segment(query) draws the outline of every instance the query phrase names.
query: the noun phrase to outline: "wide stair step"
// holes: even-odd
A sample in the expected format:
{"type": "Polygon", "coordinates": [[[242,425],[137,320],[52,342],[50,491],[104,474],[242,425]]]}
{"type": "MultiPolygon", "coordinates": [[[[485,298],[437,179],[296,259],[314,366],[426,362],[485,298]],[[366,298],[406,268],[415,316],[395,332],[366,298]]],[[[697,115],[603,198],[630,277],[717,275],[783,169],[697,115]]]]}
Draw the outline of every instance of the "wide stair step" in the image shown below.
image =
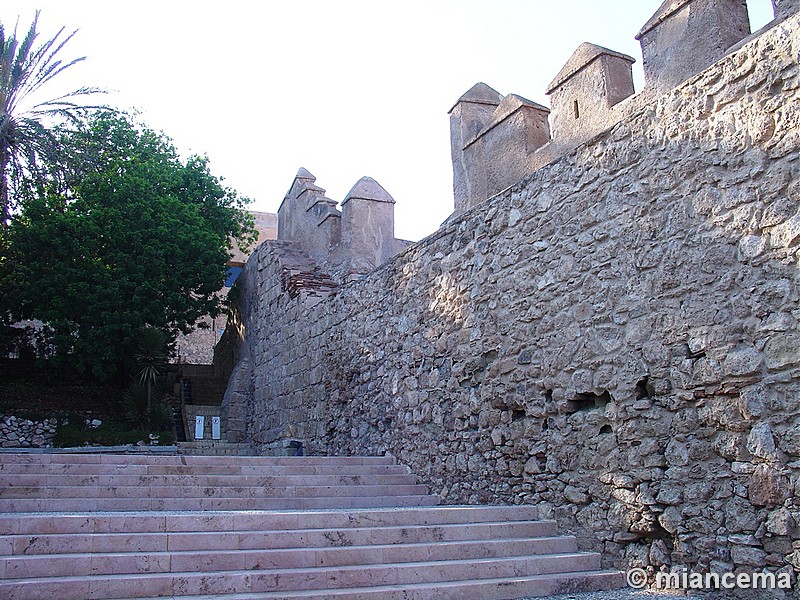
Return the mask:
{"type": "Polygon", "coordinates": [[[517,598],[573,591],[618,588],[624,583],[619,573],[601,570],[599,554],[578,552],[575,537],[557,535],[555,522],[537,520],[537,509],[529,506],[440,506],[408,469],[382,457],[268,457],[18,454],[1,454],[0,469],[0,598],[28,600],[179,597],[187,599],[304,598],[370,599],[517,598]]]}

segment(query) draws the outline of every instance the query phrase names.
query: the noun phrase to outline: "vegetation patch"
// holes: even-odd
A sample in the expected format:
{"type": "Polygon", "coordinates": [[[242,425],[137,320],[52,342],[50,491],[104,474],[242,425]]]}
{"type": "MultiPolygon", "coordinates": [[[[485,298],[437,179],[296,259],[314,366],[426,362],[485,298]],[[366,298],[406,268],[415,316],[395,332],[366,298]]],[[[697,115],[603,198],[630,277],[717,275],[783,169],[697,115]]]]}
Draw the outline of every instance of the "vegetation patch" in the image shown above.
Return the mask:
{"type": "Polygon", "coordinates": [[[132,429],[130,423],[126,420],[118,418],[113,418],[103,421],[101,425],[94,427],[81,415],[73,415],[61,421],[57,430],[53,443],[55,447],[109,446],[130,445],[173,445],[175,441],[175,435],[171,430],[161,431],[150,431],[139,429],[132,429]]]}

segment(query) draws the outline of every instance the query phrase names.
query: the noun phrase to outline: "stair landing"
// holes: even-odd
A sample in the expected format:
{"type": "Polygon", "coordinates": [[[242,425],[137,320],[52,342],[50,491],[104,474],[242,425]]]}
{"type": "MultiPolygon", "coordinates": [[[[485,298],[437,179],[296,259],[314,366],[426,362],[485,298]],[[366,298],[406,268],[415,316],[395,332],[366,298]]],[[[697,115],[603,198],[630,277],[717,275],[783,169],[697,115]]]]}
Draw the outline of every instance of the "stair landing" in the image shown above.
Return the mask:
{"type": "Polygon", "coordinates": [[[178,454],[189,455],[220,456],[254,456],[253,448],[249,444],[228,442],[223,440],[204,439],[187,442],[177,442],[176,446],[178,454]]]}

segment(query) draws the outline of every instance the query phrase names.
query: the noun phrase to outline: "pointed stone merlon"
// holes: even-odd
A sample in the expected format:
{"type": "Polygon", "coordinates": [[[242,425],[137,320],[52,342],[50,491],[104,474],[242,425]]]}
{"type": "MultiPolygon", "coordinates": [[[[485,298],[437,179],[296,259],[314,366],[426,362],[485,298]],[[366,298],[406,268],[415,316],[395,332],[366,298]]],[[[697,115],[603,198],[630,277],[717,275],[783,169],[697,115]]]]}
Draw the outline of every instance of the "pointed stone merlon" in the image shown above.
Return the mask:
{"type": "Polygon", "coordinates": [[[341,236],[340,213],[336,208],[337,202],[326,197],[325,190],[315,184],[316,178],[302,167],[298,172],[278,211],[278,240],[289,240],[299,242],[302,248],[314,259],[321,262],[327,261],[332,247],[338,244],[341,236]]]}
{"type": "Polygon", "coordinates": [[[379,183],[370,177],[363,177],[353,187],[342,202],[341,209],[341,256],[349,273],[362,274],[370,272],[392,257],[396,253],[397,245],[394,235],[394,209],[395,201],[379,183]]]}
{"type": "Polygon", "coordinates": [[[316,178],[304,168],[300,168],[284,198],[278,210],[278,225],[277,240],[296,240],[307,227],[305,211],[309,199],[313,197],[324,197],[325,190],[315,185],[316,178]]]}
{"type": "Polygon", "coordinates": [[[449,112],[450,117],[451,151],[453,166],[453,180],[455,211],[459,212],[466,209],[470,204],[470,199],[474,197],[471,187],[471,183],[474,178],[467,175],[475,167],[464,158],[464,149],[468,142],[474,139],[478,134],[490,121],[495,110],[504,98],[501,94],[483,82],[476,84],[461,96],[449,112]]]}
{"type": "Polygon", "coordinates": [[[503,96],[485,84],[479,83],[462,96],[450,112],[455,211],[460,212],[469,208],[517,182],[529,172],[528,156],[550,140],[548,120],[549,109],[514,94],[503,96]]]}
{"type": "Polygon", "coordinates": [[[787,18],[800,11],[800,0],[772,0],[772,3],[776,20],[782,20],[787,18]]]}
{"type": "MultiPolygon", "coordinates": [[[[642,28],[636,37],[641,44],[646,85],[659,91],[669,90],[706,68],[721,58],[727,50],[748,35],[750,31],[746,0],[666,0],[642,28]]],[[[773,4],[793,4],[797,5],[798,0],[773,0],[773,4]]]]}
{"type": "Polygon", "coordinates": [[[606,128],[612,123],[611,108],[634,93],[632,65],[635,61],[632,57],[589,43],[583,43],[576,50],[545,91],[551,98],[551,122],[554,140],[565,146],[575,145],[584,141],[594,134],[606,128]]]}

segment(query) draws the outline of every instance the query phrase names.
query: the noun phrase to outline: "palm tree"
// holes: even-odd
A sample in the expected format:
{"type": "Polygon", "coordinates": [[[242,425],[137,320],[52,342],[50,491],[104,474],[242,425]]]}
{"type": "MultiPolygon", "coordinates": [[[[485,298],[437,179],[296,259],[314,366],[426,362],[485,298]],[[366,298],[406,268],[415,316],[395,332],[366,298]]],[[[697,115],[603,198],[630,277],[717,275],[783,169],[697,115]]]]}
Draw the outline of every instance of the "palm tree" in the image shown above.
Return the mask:
{"type": "Polygon", "coordinates": [[[0,228],[7,226],[12,210],[11,186],[19,187],[24,181],[40,181],[49,168],[57,167],[62,161],[59,145],[51,128],[59,120],[75,120],[85,109],[96,108],[80,104],[75,101],[103,91],[97,88],[82,87],[68,93],[43,101],[35,99],[41,89],[66,70],[87,57],[80,57],[64,62],[58,56],[77,30],[63,38],[64,28],[60,29],[57,34],[40,45],[36,45],[39,11],[37,11],[27,34],[21,42],[17,38],[16,26],[9,38],[0,23],[0,201],[1,205],[0,228]]]}

